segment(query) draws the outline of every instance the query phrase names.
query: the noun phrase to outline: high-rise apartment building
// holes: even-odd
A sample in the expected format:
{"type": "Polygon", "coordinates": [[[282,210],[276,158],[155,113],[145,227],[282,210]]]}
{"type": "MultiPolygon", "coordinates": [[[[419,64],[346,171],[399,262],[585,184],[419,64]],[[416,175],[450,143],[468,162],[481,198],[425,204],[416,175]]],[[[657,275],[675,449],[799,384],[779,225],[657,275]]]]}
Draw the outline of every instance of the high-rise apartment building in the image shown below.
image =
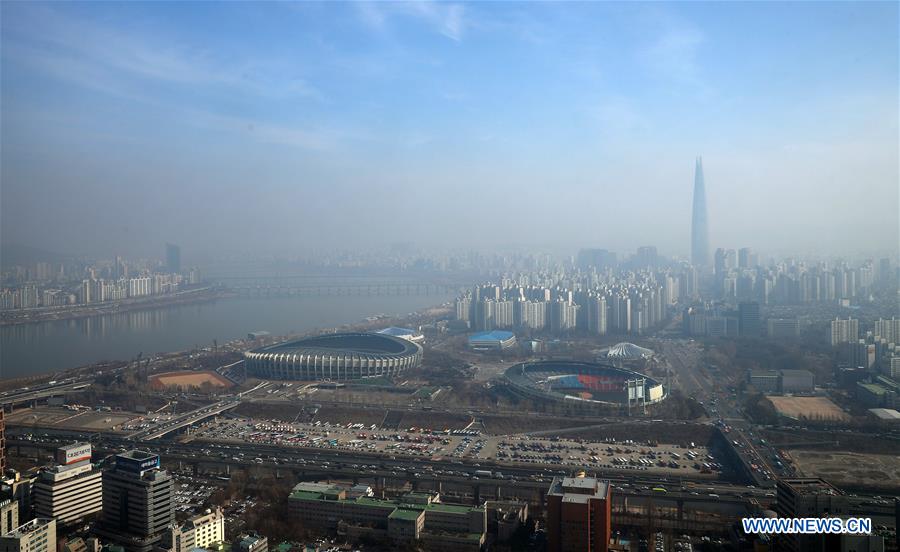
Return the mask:
{"type": "Polygon", "coordinates": [[[547,535],[549,552],[581,551],[588,552],[608,552],[611,533],[611,491],[609,483],[600,481],[594,478],[581,476],[577,477],[554,477],[546,496],[547,502],[547,535]]]}
{"type": "Polygon", "coordinates": [[[831,322],[831,344],[833,347],[843,343],[856,342],[859,338],[859,325],[857,319],[848,318],[847,321],[837,318],[831,322]]]}
{"type": "Polygon", "coordinates": [[[900,343],[900,318],[893,317],[890,319],[880,319],[875,322],[873,333],[875,337],[880,337],[886,339],[888,343],[900,343]]]}
{"type": "Polygon", "coordinates": [[[738,268],[742,269],[749,268],[754,268],[758,264],[756,255],[753,253],[751,248],[745,248],[747,247],[738,249],[738,268]]]}
{"type": "Polygon", "coordinates": [[[0,537],[0,552],[56,552],[56,520],[46,518],[35,518],[0,537]]]}
{"type": "Polygon", "coordinates": [[[134,450],[116,456],[115,467],[103,473],[103,499],[102,518],[97,531],[100,536],[123,546],[126,552],[150,552],[157,544],[168,527],[174,522],[173,495],[174,490],[173,477],[161,468],[159,456],[146,452],[134,450]]]}
{"type": "Polygon", "coordinates": [[[41,517],[56,518],[58,525],[71,525],[99,513],[102,509],[102,472],[91,463],[91,445],[87,443],[77,443],[59,449],[57,453],[58,466],[43,469],[39,472],[32,487],[32,498],[35,514],[41,517]]]}
{"type": "Polygon", "coordinates": [[[691,239],[691,263],[697,267],[704,267],[709,266],[709,243],[707,210],[704,178],[702,164],[702,160],[699,156],[696,161],[693,197],[691,239]]]}

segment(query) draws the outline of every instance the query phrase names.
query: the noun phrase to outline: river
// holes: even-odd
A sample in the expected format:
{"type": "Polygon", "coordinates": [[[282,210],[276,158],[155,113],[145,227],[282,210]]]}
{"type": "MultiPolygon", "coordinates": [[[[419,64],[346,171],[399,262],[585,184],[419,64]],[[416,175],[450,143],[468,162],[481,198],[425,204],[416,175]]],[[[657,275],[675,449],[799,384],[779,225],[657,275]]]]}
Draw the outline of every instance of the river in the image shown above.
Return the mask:
{"type": "Polygon", "coordinates": [[[209,345],[216,339],[220,343],[245,336],[252,331],[267,331],[275,335],[304,332],[325,327],[333,327],[356,322],[375,314],[402,315],[452,300],[452,295],[335,295],[329,296],[303,295],[299,296],[226,298],[209,302],[98,316],[87,318],[0,327],[0,379],[43,374],[106,360],[130,360],[141,352],[145,355],[209,345]]]}

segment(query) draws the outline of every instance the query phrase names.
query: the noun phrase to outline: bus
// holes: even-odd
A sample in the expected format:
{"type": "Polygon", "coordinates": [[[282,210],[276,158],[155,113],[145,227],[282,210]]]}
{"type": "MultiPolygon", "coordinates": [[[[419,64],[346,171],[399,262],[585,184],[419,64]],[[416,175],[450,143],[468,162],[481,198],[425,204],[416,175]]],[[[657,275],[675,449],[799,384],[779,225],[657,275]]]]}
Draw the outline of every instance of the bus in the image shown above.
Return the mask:
{"type": "Polygon", "coordinates": [[[654,492],[666,494],[669,491],[663,487],[655,487],[651,490],[654,492]]]}

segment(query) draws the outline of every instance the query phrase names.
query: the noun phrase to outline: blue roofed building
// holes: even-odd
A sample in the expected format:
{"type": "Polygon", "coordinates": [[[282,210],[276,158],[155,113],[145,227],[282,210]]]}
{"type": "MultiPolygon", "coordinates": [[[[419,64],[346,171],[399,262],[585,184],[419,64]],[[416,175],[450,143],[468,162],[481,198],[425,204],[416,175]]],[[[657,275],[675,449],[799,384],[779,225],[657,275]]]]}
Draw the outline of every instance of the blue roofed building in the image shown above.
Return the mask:
{"type": "Polygon", "coordinates": [[[508,331],[496,330],[483,332],[470,335],[468,339],[469,347],[474,350],[479,351],[498,351],[507,349],[516,345],[516,338],[514,333],[508,331]]]}

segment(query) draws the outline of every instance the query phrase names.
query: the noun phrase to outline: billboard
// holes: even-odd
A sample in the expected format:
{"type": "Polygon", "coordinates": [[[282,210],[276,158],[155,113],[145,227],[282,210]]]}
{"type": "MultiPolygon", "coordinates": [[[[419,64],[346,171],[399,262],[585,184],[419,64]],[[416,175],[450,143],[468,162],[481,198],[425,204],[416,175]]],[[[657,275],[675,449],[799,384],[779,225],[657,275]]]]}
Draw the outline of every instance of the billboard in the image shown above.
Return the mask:
{"type": "Polygon", "coordinates": [[[64,446],[57,449],[56,459],[58,464],[63,465],[69,465],[86,460],[91,460],[92,448],[90,443],[75,443],[70,445],[64,446]]]}
{"type": "Polygon", "coordinates": [[[141,473],[148,470],[160,467],[160,457],[154,454],[144,453],[137,451],[133,451],[129,453],[116,455],[116,469],[134,473],[141,473]]]}

